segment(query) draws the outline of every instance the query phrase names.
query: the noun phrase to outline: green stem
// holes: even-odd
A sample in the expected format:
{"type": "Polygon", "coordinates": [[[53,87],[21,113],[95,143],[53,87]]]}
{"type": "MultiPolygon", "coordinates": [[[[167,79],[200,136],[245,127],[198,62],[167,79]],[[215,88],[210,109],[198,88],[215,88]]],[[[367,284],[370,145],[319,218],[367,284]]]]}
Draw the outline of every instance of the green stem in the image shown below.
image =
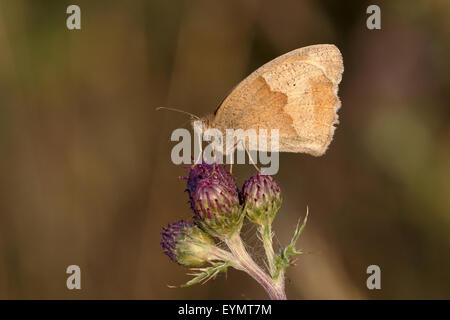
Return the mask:
{"type": "Polygon", "coordinates": [[[267,259],[269,271],[271,276],[273,277],[275,272],[274,259],[275,254],[274,253],[272,241],[272,235],[271,224],[267,223],[259,227],[259,232],[260,232],[267,259]]]}
{"type": "Polygon", "coordinates": [[[233,267],[245,271],[259,283],[266,291],[272,300],[286,300],[284,284],[284,277],[280,277],[276,280],[273,279],[258,266],[250,256],[245,248],[241,238],[237,233],[230,238],[225,240],[233,255],[234,259],[232,262],[233,267]]]}
{"type": "Polygon", "coordinates": [[[234,259],[233,255],[229,252],[225,250],[219,248],[215,246],[214,245],[211,249],[211,253],[210,256],[209,261],[214,261],[218,260],[222,261],[226,261],[230,262],[231,265],[233,265],[234,259]]]}

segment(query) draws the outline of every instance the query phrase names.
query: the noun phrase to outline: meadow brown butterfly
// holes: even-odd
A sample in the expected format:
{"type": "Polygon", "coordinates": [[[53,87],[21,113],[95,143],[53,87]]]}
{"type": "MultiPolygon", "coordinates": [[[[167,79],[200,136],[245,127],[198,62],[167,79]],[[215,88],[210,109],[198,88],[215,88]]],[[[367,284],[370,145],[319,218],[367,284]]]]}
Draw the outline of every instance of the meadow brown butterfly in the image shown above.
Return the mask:
{"type": "Polygon", "coordinates": [[[271,129],[278,129],[279,135],[279,151],[305,153],[316,156],[320,156],[324,154],[333,138],[335,126],[338,122],[337,112],[341,104],[337,94],[343,71],[343,61],[341,53],[336,46],[328,44],[320,44],[297,49],[289,52],[263,65],[238,84],[219,106],[213,114],[201,119],[205,128],[214,128],[223,132],[227,129],[253,129],[257,132],[262,129],[266,129],[269,133],[271,129]]]}

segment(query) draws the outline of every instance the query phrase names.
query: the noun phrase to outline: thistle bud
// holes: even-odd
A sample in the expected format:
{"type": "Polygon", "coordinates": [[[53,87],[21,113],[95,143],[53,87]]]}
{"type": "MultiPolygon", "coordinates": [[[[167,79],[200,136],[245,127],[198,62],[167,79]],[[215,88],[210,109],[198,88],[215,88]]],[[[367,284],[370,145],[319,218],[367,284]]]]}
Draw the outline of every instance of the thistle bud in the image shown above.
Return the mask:
{"type": "Polygon", "coordinates": [[[241,194],[241,198],[244,205],[244,209],[249,220],[260,225],[271,224],[274,218],[281,206],[282,201],[280,188],[276,181],[269,175],[262,175],[258,174],[248,179],[244,184],[241,194]]]}
{"type": "Polygon", "coordinates": [[[186,191],[188,192],[191,204],[192,209],[195,211],[194,207],[193,196],[197,189],[198,183],[204,179],[208,179],[226,187],[230,189],[236,190],[238,193],[238,189],[235,182],[230,173],[226,170],[224,166],[219,164],[210,164],[203,162],[204,163],[198,164],[191,168],[188,175],[185,179],[187,180],[187,187],[186,191]]]}
{"type": "Polygon", "coordinates": [[[239,202],[239,196],[236,189],[220,180],[215,177],[201,179],[196,185],[196,189],[192,196],[193,204],[193,208],[195,213],[194,217],[199,225],[211,234],[219,238],[226,237],[230,237],[234,232],[239,231],[242,223],[243,213],[242,208],[239,202]]]}
{"type": "Polygon", "coordinates": [[[191,222],[182,221],[178,221],[165,228],[163,228],[161,245],[164,252],[166,254],[175,262],[186,267],[198,267],[203,265],[209,260],[214,243],[211,237],[191,222]]]}

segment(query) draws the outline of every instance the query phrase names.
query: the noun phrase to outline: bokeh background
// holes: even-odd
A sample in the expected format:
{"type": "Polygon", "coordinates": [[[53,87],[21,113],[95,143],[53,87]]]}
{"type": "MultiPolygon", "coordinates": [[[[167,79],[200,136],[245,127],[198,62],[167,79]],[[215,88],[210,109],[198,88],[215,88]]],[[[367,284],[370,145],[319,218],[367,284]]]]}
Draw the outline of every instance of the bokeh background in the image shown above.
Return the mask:
{"type": "MultiPolygon", "coordinates": [[[[241,272],[232,270],[207,284],[185,289],[168,289],[167,284],[182,284],[189,279],[184,269],[168,260],[159,247],[161,228],[171,222],[191,217],[183,182],[177,178],[187,172],[170,161],[170,133],[176,128],[189,126],[185,115],[154,110],[157,106],[173,106],[202,116],[212,111],[235,84],[260,65],[292,49],[313,44],[334,43],[343,53],[345,69],[340,89],[341,100],[340,123],[329,151],[321,159],[301,154],[280,154],[280,170],[276,177],[284,192],[284,204],[273,226],[280,244],[287,244],[296,223],[309,205],[311,216],[298,246],[311,253],[299,257],[297,265],[288,271],[287,294],[292,299],[377,299],[450,298],[450,56],[450,1],[295,1],[225,1],[194,0],[174,1],[75,1],[81,8],[82,30],[70,32],[66,27],[66,8],[72,1],[1,0],[0,13],[0,298],[125,299],[263,299],[267,297],[257,283],[241,272]],[[82,291],[66,289],[66,266],[78,264],[82,271],[82,291]],[[372,3],[381,6],[382,29],[371,31],[366,28],[366,7],[372,3]],[[366,289],[366,268],[373,263],[381,266],[381,290],[366,289]]],[[[249,165],[233,170],[240,184],[255,170],[249,165]]],[[[244,233],[249,246],[260,252],[251,227],[244,233]]]]}

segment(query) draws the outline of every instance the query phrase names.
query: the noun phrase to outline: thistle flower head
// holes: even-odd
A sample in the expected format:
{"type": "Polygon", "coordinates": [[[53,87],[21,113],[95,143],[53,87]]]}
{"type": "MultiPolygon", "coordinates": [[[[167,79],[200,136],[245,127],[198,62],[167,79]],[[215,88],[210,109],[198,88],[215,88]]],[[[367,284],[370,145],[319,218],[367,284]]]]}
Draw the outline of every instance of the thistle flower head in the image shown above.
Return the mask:
{"type": "Polygon", "coordinates": [[[219,238],[231,236],[234,232],[239,230],[242,222],[242,208],[239,202],[238,190],[225,183],[215,177],[211,177],[200,180],[196,187],[196,191],[192,194],[193,208],[195,213],[194,217],[199,225],[211,234],[219,238]]]}
{"type": "Polygon", "coordinates": [[[189,195],[191,206],[194,212],[194,217],[198,225],[210,234],[220,238],[228,236],[239,229],[242,221],[242,209],[239,203],[239,192],[235,182],[230,173],[226,170],[224,166],[219,164],[210,164],[203,162],[192,167],[187,178],[187,191],[189,195]]]}
{"type": "Polygon", "coordinates": [[[251,177],[244,183],[241,194],[241,197],[248,219],[257,224],[262,225],[272,222],[281,205],[282,200],[281,195],[281,191],[279,186],[272,176],[258,174],[251,177]]]}
{"type": "Polygon", "coordinates": [[[207,162],[203,162],[195,165],[190,169],[187,179],[187,188],[186,190],[189,194],[191,200],[191,204],[193,208],[192,197],[196,191],[198,183],[204,179],[208,179],[213,180],[231,189],[238,190],[234,180],[229,172],[225,168],[223,165],[217,164],[208,164],[207,162]]]}
{"type": "Polygon", "coordinates": [[[210,257],[212,247],[214,246],[214,241],[203,231],[192,223],[188,222],[182,220],[171,224],[167,228],[163,228],[161,245],[164,252],[166,254],[174,261],[181,265],[188,267],[198,267],[204,265],[210,257]]]}

